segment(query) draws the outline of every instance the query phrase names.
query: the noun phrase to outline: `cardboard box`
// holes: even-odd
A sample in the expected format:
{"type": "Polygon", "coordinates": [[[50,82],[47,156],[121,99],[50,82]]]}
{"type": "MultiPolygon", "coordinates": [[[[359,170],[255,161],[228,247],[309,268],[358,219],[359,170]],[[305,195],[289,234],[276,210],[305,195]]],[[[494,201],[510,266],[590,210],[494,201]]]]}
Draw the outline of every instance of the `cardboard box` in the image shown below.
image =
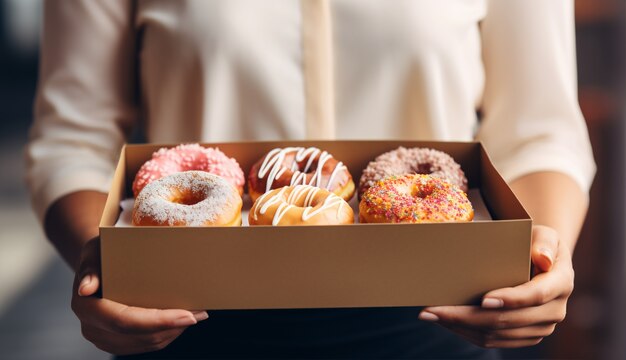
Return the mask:
{"type": "Polygon", "coordinates": [[[160,308],[216,309],[311,308],[446,305],[476,303],[484,293],[493,289],[521,284],[529,280],[530,260],[531,219],[494,167],[480,143],[401,141],[287,141],[204,144],[218,147],[228,155],[237,159],[247,175],[253,163],[274,147],[297,146],[315,146],[328,151],[347,165],[357,183],[362,170],[378,155],[398,147],[430,147],[447,152],[459,162],[466,173],[471,188],[479,188],[493,220],[463,223],[393,224],[359,224],[340,226],[263,227],[113,227],[119,214],[119,201],[132,195],[130,186],[139,167],[159,148],[167,145],[126,145],[122,150],[100,226],[103,294],[106,298],[129,305],[160,308]]]}

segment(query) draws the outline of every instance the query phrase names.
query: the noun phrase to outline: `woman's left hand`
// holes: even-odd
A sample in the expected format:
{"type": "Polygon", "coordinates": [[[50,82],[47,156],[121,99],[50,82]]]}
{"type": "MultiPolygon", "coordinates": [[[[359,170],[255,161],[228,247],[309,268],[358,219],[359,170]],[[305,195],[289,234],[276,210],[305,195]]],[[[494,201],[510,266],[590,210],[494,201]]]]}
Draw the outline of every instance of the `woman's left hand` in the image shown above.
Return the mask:
{"type": "Polygon", "coordinates": [[[573,290],[574,273],[569,249],[563,244],[559,245],[559,237],[555,230],[545,226],[535,225],[532,232],[532,248],[531,257],[536,275],[528,282],[515,287],[493,290],[483,297],[482,306],[442,306],[425,308],[419,315],[420,320],[435,322],[464,337],[473,343],[483,347],[513,348],[536,345],[553,332],[557,324],[565,319],[567,301],[573,290]]]}

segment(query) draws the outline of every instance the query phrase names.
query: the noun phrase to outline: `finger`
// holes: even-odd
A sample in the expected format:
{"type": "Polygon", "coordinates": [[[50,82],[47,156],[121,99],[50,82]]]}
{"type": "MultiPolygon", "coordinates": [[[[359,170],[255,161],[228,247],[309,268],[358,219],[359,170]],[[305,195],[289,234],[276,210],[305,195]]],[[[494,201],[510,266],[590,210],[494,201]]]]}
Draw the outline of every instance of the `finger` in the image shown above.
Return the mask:
{"type": "Polygon", "coordinates": [[[506,308],[511,309],[542,305],[558,298],[568,297],[573,290],[574,283],[573,272],[570,261],[558,259],[551,271],[539,274],[532,278],[530,281],[515,287],[504,288],[491,291],[484,295],[482,307],[491,309],[502,308],[506,308]]]}
{"type": "Polygon", "coordinates": [[[81,270],[87,272],[95,272],[99,273],[100,267],[100,238],[96,237],[84,243],[81,253],[79,269],[79,274],[81,270]]]}
{"type": "MultiPolygon", "coordinates": [[[[158,333],[153,335],[152,342],[156,341],[156,345],[161,349],[166,347],[180,336],[188,327],[183,327],[181,328],[176,328],[162,331],[158,333]]],[[[149,341],[150,343],[150,338],[149,341]]]]}
{"type": "Polygon", "coordinates": [[[546,325],[540,325],[528,326],[519,328],[495,330],[487,334],[487,337],[494,340],[513,340],[533,338],[546,337],[552,334],[556,328],[556,324],[550,324],[546,325]]]}
{"type": "Polygon", "coordinates": [[[100,284],[99,276],[95,273],[87,273],[81,280],[78,286],[77,292],[79,296],[89,296],[93,295],[98,291],[100,284]]]}
{"type": "Polygon", "coordinates": [[[510,309],[499,310],[485,309],[474,306],[451,306],[433,307],[425,308],[419,316],[420,320],[433,321],[442,324],[450,324],[460,326],[490,330],[514,328],[545,324],[552,324],[560,322],[565,318],[565,300],[560,301],[553,301],[542,306],[508,310],[510,309]]]}
{"type": "Polygon", "coordinates": [[[151,332],[162,330],[190,326],[209,317],[207,313],[202,312],[195,315],[189,311],[176,309],[161,310],[159,309],[150,309],[128,306],[106,299],[90,297],[74,297],[72,303],[73,310],[82,321],[94,326],[111,332],[127,334],[151,332]]]}
{"type": "Polygon", "coordinates": [[[91,342],[100,349],[113,354],[120,355],[125,355],[151,352],[160,350],[166,347],[185,331],[186,328],[179,328],[144,334],[130,335],[125,334],[123,335],[109,332],[105,330],[93,327],[82,327],[81,330],[84,338],[91,342]]]}
{"type": "Polygon", "coordinates": [[[78,270],[75,277],[73,290],[81,296],[89,296],[95,294],[98,290],[100,285],[99,276],[100,273],[99,238],[97,237],[88,241],[84,246],[81,253],[81,257],[78,270]]]}
{"type": "Polygon", "coordinates": [[[464,337],[480,342],[485,342],[491,340],[513,340],[533,338],[544,337],[550,336],[554,331],[556,327],[556,324],[548,324],[534,325],[507,329],[491,330],[480,328],[474,328],[444,323],[439,324],[464,337]]]}
{"type": "Polygon", "coordinates": [[[198,323],[199,322],[208,319],[209,315],[208,315],[207,311],[201,310],[192,310],[190,311],[198,323]]]}
{"type": "Polygon", "coordinates": [[[531,261],[540,272],[546,272],[550,270],[554,263],[558,249],[559,243],[559,237],[556,231],[549,227],[539,225],[533,226],[532,236],[531,261]]]}
{"type": "Polygon", "coordinates": [[[484,332],[476,329],[466,328],[468,327],[459,326],[447,323],[440,323],[439,325],[453,332],[468,341],[479,346],[483,346],[486,340],[484,332]]]}
{"type": "Polygon", "coordinates": [[[538,344],[544,339],[541,337],[537,338],[533,338],[512,340],[490,340],[486,341],[483,347],[490,348],[517,348],[533,346],[538,344]]]}
{"type": "Polygon", "coordinates": [[[121,333],[136,333],[149,332],[174,328],[191,326],[196,324],[199,320],[191,312],[184,310],[172,309],[168,310],[148,309],[136,307],[132,307],[114,303],[115,305],[108,314],[109,318],[105,325],[113,331],[121,333]]]}
{"type": "MultiPolygon", "coordinates": [[[[528,333],[536,333],[540,335],[523,336],[509,335],[500,336],[500,332],[489,332],[448,324],[440,324],[444,327],[476,345],[488,348],[509,348],[529,346],[535,345],[541,341],[546,335],[542,335],[543,333],[552,334],[549,330],[549,326],[543,327],[537,327],[537,330],[532,330],[528,333]]],[[[508,331],[517,331],[520,335],[523,333],[522,329],[528,329],[528,328],[522,328],[508,331]]],[[[529,328],[534,329],[536,327],[531,327],[529,328]]]]}

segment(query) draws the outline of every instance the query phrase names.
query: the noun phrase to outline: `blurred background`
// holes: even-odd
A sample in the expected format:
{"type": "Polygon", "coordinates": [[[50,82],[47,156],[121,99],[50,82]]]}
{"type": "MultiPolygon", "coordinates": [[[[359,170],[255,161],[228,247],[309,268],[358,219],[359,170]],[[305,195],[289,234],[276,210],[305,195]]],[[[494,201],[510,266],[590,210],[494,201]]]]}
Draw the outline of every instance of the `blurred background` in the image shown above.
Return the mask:
{"type": "MultiPolygon", "coordinates": [[[[626,359],[626,223],[625,219],[626,119],[626,3],[622,0],[576,0],[577,42],[580,104],[587,121],[598,167],[598,172],[591,193],[590,211],[574,257],[576,273],[576,288],[569,304],[567,319],[554,334],[536,347],[504,352],[505,358],[626,359]]],[[[81,337],[79,324],[70,309],[70,294],[73,275],[45,239],[30,209],[28,196],[23,183],[23,150],[32,116],[32,104],[37,76],[38,39],[40,30],[41,0],[0,0],[0,170],[0,263],[0,359],[109,359],[108,355],[98,350],[81,337]]]]}

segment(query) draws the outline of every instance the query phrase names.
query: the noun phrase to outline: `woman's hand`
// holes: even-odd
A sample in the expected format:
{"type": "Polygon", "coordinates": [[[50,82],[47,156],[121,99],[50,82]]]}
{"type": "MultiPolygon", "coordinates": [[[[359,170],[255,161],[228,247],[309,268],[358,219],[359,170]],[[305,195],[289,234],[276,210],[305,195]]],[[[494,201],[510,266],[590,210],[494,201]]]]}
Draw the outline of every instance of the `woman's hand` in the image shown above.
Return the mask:
{"type": "Polygon", "coordinates": [[[93,296],[99,289],[100,282],[99,277],[100,271],[99,238],[94,238],[86,243],[82,250],[79,267],[74,280],[72,303],[72,309],[81,322],[82,335],[100,349],[110,353],[120,355],[149,352],[159,350],[165,347],[177,338],[187,327],[207,318],[208,314],[204,311],[191,312],[184,310],[169,310],[149,309],[127,306],[119,303],[93,296]]]}
{"type": "Polygon", "coordinates": [[[517,287],[497,289],[488,293],[483,297],[482,307],[470,306],[445,306],[425,308],[419,315],[420,320],[435,322],[462,336],[473,343],[483,347],[490,347],[508,348],[529,346],[537,344],[545,337],[553,333],[556,325],[565,319],[567,301],[573,290],[574,271],[572,267],[571,254],[567,246],[560,244],[558,234],[552,228],[537,225],[533,227],[531,257],[536,275],[528,282],[517,287]]]}

